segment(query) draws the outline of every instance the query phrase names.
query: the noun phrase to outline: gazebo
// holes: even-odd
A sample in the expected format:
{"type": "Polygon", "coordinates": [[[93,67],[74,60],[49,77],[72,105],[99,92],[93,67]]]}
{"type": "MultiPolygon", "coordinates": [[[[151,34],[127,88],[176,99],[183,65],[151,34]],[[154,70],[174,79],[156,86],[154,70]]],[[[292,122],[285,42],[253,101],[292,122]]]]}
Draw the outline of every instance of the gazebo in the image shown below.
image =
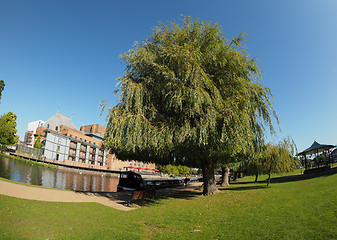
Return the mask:
{"type": "Polygon", "coordinates": [[[322,171],[320,170],[325,170],[328,168],[330,168],[331,160],[330,153],[330,149],[337,147],[333,145],[331,145],[321,144],[315,141],[314,141],[312,145],[308,148],[301,152],[296,155],[300,156],[303,156],[304,158],[304,162],[305,172],[303,173],[322,171]],[[307,155],[312,155],[314,154],[316,158],[321,152],[327,152],[328,156],[328,158],[325,162],[325,166],[320,168],[318,165],[316,169],[310,169],[311,165],[309,165],[307,159],[307,155]]]}

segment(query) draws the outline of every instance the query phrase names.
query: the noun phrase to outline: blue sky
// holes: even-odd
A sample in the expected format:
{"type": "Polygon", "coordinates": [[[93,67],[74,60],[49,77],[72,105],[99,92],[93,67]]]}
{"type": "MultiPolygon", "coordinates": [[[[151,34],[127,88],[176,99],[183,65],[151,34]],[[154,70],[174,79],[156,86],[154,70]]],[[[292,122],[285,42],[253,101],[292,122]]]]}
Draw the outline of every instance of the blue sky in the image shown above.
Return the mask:
{"type": "Polygon", "coordinates": [[[277,133],[279,139],[288,135],[292,136],[296,143],[299,151],[303,150],[315,140],[321,143],[337,144],[337,113],[336,109],[337,97],[337,1],[333,0],[286,0],[280,1],[266,0],[178,1],[103,1],[70,0],[46,1],[33,0],[29,1],[0,0],[0,78],[7,83],[0,103],[0,115],[12,110],[17,116],[18,131],[22,140],[29,122],[48,119],[58,111],[73,118],[73,122],[78,128],[82,125],[97,123],[105,125],[105,115],[100,118],[99,103],[104,100],[116,105],[117,97],[112,93],[116,88],[117,78],[123,75],[125,66],[118,56],[132,48],[135,41],[141,41],[151,34],[153,27],[168,20],[179,20],[184,15],[220,24],[223,31],[229,39],[243,32],[250,36],[246,44],[248,53],[260,60],[264,71],[264,84],[270,88],[274,96],[276,110],[279,117],[282,131],[277,133]]]}

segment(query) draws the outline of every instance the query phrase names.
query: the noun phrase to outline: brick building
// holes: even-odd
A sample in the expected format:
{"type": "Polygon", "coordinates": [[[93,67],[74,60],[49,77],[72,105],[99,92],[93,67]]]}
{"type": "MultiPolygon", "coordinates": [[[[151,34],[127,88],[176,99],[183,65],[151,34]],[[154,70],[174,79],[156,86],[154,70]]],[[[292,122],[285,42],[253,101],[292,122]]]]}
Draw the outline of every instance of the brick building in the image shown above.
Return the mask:
{"type": "Polygon", "coordinates": [[[106,129],[103,125],[96,124],[81,126],[80,130],[77,129],[70,118],[60,113],[58,113],[49,119],[40,127],[36,129],[35,138],[36,140],[38,135],[40,135],[43,143],[43,157],[50,160],[57,161],[62,164],[97,169],[106,169],[122,171],[125,170],[132,170],[145,171],[150,172],[155,170],[155,163],[147,163],[134,160],[126,161],[119,160],[113,153],[109,153],[102,145],[106,129]]]}

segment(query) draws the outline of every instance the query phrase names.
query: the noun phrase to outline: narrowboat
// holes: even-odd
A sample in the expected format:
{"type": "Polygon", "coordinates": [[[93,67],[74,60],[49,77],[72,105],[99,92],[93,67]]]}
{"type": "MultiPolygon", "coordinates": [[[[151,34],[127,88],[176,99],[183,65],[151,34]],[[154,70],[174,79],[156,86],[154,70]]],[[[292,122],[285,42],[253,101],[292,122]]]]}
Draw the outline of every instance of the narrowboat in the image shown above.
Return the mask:
{"type": "Polygon", "coordinates": [[[178,187],[183,186],[183,180],[175,178],[159,179],[143,179],[141,175],[137,173],[130,171],[126,172],[124,172],[120,173],[119,183],[117,187],[117,191],[134,191],[138,190],[155,189],[161,188],[178,187]]]}

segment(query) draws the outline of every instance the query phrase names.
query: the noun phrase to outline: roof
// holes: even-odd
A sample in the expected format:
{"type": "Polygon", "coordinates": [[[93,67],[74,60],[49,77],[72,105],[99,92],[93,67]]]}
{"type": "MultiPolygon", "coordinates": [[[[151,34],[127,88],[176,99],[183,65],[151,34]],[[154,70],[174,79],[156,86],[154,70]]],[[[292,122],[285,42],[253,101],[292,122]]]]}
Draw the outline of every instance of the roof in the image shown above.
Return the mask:
{"type": "Polygon", "coordinates": [[[54,116],[49,119],[43,124],[43,128],[47,128],[55,130],[59,130],[61,125],[66,126],[73,129],[77,130],[77,129],[73,122],[71,118],[60,113],[56,113],[54,116]],[[57,129],[56,128],[57,126],[57,129]]]}
{"type": "Polygon", "coordinates": [[[87,136],[89,136],[96,139],[103,141],[104,137],[105,136],[100,135],[102,134],[96,133],[92,133],[82,132],[87,136]]]}
{"type": "Polygon", "coordinates": [[[334,145],[319,144],[318,142],[314,141],[312,145],[310,147],[299,153],[297,154],[300,155],[306,155],[310,154],[317,153],[327,150],[328,150],[335,147],[334,145]]]}

